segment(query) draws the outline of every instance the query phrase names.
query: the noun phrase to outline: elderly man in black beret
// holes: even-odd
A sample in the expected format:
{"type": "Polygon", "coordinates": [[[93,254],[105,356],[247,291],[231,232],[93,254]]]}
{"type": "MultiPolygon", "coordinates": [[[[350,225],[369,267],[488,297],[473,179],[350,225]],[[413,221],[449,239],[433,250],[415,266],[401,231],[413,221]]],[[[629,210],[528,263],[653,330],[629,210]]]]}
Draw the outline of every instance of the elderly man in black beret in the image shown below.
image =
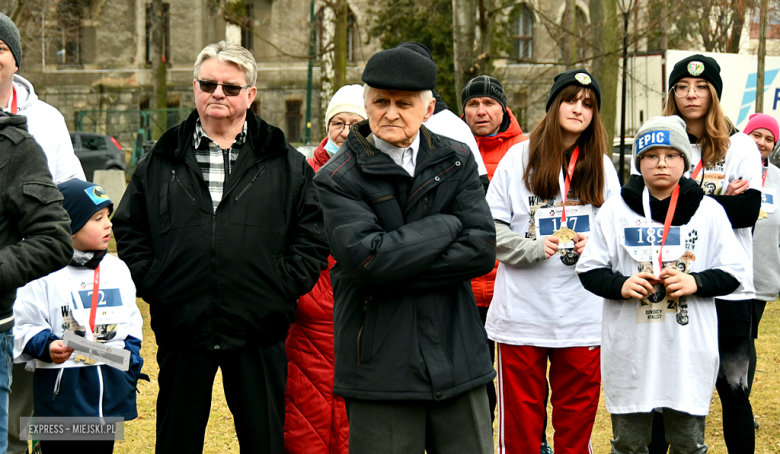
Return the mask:
{"type": "Polygon", "coordinates": [[[435,85],[436,67],[431,60],[406,48],[395,48],[372,55],[363,72],[365,104],[368,120],[354,125],[343,145],[314,178],[325,219],[326,231],[336,263],[331,272],[334,291],[335,392],[346,399],[350,427],[349,446],[353,453],[493,453],[492,430],[485,387],[495,376],[469,280],[491,271],[495,258],[495,232],[474,157],[463,144],[430,132],[421,123],[432,115],[435,103],[430,92],[435,85]]]}

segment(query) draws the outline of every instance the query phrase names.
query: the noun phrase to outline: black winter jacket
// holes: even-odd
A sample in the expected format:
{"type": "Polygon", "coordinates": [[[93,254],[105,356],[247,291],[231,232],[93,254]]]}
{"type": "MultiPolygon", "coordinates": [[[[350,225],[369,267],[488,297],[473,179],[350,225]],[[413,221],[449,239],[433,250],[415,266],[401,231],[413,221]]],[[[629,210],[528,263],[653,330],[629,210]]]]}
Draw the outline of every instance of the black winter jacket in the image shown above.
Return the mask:
{"type": "Polygon", "coordinates": [[[35,140],[27,132],[26,117],[0,112],[0,333],[13,327],[13,306],[17,289],[32,281],[64,267],[70,262],[73,254],[69,215],[62,205],[63,197],[52,181],[45,154],[35,140]]]}
{"type": "Polygon", "coordinates": [[[476,162],[465,145],[433,134],[423,126],[414,178],[369,142],[370,131],[368,121],[355,125],[338,153],[316,174],[314,181],[321,200],[329,242],[336,262],[331,272],[334,291],[335,393],[348,398],[387,400],[437,400],[446,399],[491,381],[495,376],[487,347],[486,337],[471,289],[470,279],[487,273],[493,268],[495,257],[495,229],[478,175],[476,162]]]}
{"type": "Polygon", "coordinates": [[[247,110],[248,136],[231,173],[226,179],[222,201],[214,213],[211,197],[193,152],[193,134],[198,114],[195,110],[184,123],[167,131],[147,155],[141,159],[113,219],[119,257],[127,263],[140,296],[149,303],[152,327],[159,345],[186,345],[207,350],[241,348],[247,345],[266,346],[283,340],[294,313],[296,299],[310,290],[327,264],[328,248],[324,240],[322,216],[312,183],[313,171],[303,156],[287,143],[281,131],[247,110]]]}

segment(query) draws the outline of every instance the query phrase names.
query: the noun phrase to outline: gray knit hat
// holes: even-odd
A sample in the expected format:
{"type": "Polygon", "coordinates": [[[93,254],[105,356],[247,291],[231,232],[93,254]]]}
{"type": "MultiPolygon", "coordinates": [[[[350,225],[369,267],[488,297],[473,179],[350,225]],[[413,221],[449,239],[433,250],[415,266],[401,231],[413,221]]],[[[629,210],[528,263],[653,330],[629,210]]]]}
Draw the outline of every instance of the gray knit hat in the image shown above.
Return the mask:
{"type": "Polygon", "coordinates": [[[637,133],[633,146],[633,155],[636,169],[640,171],[640,161],[638,157],[643,153],[654,148],[667,147],[674,149],[682,153],[685,161],[685,169],[689,168],[692,159],[691,148],[686,130],[686,124],[679,116],[674,115],[670,116],[657,116],[649,119],[642,125],[637,133]]]}
{"type": "Polygon", "coordinates": [[[475,97],[488,97],[494,99],[501,105],[504,112],[506,112],[506,107],[507,101],[505,92],[501,83],[495,78],[486,75],[482,75],[474,78],[467,82],[462,91],[462,107],[465,111],[465,106],[468,100],[475,97]]]}
{"type": "Polygon", "coordinates": [[[0,39],[7,44],[14,57],[17,68],[21,68],[22,50],[20,43],[20,34],[17,28],[11,19],[4,14],[0,13],[0,39]]]}

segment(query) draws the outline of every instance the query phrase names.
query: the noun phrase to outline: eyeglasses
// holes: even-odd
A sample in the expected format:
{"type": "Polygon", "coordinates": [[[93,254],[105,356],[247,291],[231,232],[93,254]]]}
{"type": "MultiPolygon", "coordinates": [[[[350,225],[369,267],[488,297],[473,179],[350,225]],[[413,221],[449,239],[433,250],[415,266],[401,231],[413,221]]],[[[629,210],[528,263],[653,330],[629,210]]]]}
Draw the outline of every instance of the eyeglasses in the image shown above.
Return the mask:
{"type": "MultiPolygon", "coordinates": [[[[670,167],[674,167],[678,165],[682,160],[682,155],[677,153],[674,153],[663,156],[663,160],[666,165],[670,167]]],[[[653,154],[644,154],[640,155],[640,159],[648,165],[652,167],[656,167],[661,161],[661,156],[653,154]]]]}
{"type": "Polygon", "coordinates": [[[239,86],[231,84],[220,84],[212,81],[202,80],[198,80],[199,85],[201,90],[207,93],[212,93],[216,90],[217,86],[222,85],[222,90],[225,96],[237,96],[243,88],[248,88],[251,86],[239,86]]]}
{"type": "Polygon", "coordinates": [[[343,132],[344,128],[350,128],[358,122],[349,124],[337,121],[329,123],[329,128],[332,128],[332,131],[340,133],[343,132]]]}
{"type": "Polygon", "coordinates": [[[709,85],[705,84],[695,85],[697,86],[691,86],[684,84],[677,84],[672,87],[676,96],[679,97],[687,97],[692,89],[694,93],[697,97],[704,97],[710,93],[709,85]]]}

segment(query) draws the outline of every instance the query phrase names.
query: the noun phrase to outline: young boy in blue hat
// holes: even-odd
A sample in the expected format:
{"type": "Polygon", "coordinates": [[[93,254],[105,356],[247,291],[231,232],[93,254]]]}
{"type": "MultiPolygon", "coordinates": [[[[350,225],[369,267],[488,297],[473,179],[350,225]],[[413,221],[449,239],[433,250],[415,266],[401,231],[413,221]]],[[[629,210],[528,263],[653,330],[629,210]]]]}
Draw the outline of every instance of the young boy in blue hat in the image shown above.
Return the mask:
{"type": "MultiPolygon", "coordinates": [[[[36,417],[122,417],[126,420],[136,419],[136,383],[139,378],[149,379],[141,371],[143,360],[140,355],[143,320],[136,304],[136,290],[127,267],[123,261],[107,253],[112,224],[109,218],[113,210],[113,203],[100,186],[74,178],[57,186],[64,196],[63,205],[70,216],[74,255],[69,266],[30,283],[19,290],[14,308],[16,318],[14,355],[26,360],[34,369],[34,405],[36,417]],[[129,350],[131,354],[129,371],[123,371],[74,353],[72,348],[64,347],[62,338],[67,331],[114,348],[129,350]]],[[[70,452],[80,448],[86,452],[113,453],[113,441],[61,441],[41,440],[42,453],[70,452]]]]}

